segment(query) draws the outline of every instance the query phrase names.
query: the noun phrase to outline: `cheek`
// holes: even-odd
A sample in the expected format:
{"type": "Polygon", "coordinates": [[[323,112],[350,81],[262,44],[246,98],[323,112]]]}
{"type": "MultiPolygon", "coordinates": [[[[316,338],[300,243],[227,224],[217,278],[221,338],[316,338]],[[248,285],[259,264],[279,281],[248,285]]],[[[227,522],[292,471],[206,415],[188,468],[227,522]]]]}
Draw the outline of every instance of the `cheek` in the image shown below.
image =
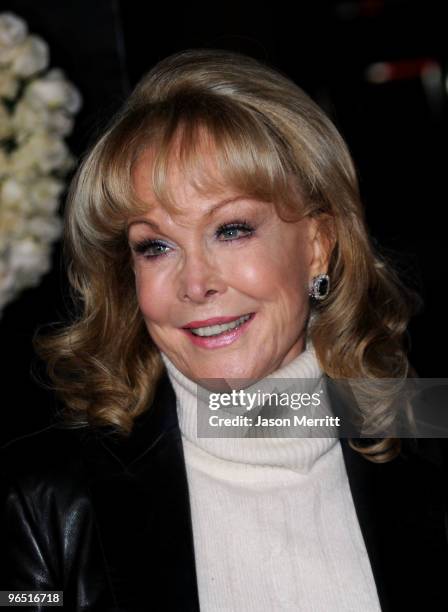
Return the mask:
{"type": "Polygon", "coordinates": [[[242,253],[232,254],[226,260],[226,277],[230,285],[256,298],[264,300],[269,300],[273,299],[275,290],[278,289],[279,282],[284,273],[280,262],[281,257],[272,256],[275,251],[270,241],[265,240],[251,243],[242,253]]]}
{"type": "Polygon", "coordinates": [[[306,253],[304,248],[296,248],[286,240],[286,244],[275,251],[276,256],[267,258],[259,263],[257,267],[258,290],[260,298],[268,305],[270,314],[280,327],[281,330],[291,329],[291,323],[295,329],[296,324],[301,325],[309,307],[308,288],[308,271],[306,261],[306,253]]]}
{"type": "Polygon", "coordinates": [[[307,297],[308,292],[309,272],[309,253],[303,239],[290,240],[284,251],[282,256],[278,261],[278,281],[281,288],[284,292],[301,297],[307,297]],[[296,246],[299,242],[299,247],[296,246]]]}
{"type": "Polygon", "coordinates": [[[276,256],[267,255],[266,251],[252,253],[250,257],[241,258],[236,266],[234,262],[231,275],[241,288],[246,288],[246,292],[250,292],[253,297],[275,302],[281,297],[291,299],[295,301],[302,297],[306,297],[308,288],[308,272],[304,261],[305,253],[286,249],[276,250],[276,256]]]}
{"type": "Polygon", "coordinates": [[[138,303],[143,316],[147,322],[162,322],[168,311],[167,304],[173,302],[171,301],[167,283],[164,283],[161,278],[154,275],[145,274],[141,271],[137,271],[136,276],[136,291],[138,303]]]}

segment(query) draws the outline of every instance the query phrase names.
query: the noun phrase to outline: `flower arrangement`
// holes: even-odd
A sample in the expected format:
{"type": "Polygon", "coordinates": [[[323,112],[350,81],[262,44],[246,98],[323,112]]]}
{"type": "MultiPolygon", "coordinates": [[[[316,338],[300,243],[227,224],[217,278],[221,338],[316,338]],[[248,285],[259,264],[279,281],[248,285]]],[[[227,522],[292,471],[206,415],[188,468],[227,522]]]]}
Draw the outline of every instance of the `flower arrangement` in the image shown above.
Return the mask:
{"type": "Polygon", "coordinates": [[[74,160],[69,151],[64,139],[73,129],[73,117],[80,109],[82,102],[81,95],[59,69],[47,70],[49,59],[48,45],[40,37],[29,34],[27,24],[13,13],[0,13],[0,317],[4,307],[24,289],[38,285],[42,276],[50,270],[52,244],[61,236],[62,222],[58,214],[59,199],[65,188],[64,178],[74,165],[74,160]]]}

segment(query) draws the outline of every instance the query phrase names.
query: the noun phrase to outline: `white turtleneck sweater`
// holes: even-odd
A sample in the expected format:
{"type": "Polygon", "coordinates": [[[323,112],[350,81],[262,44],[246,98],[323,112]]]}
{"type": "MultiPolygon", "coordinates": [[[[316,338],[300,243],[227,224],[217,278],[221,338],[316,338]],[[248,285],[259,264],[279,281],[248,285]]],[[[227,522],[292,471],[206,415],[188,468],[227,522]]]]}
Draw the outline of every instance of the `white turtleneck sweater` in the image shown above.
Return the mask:
{"type": "MultiPolygon", "coordinates": [[[[354,507],[340,444],[337,438],[205,438],[197,436],[197,385],[181,373],[166,355],[161,353],[176,394],[178,415],[184,450],[190,499],[200,606],[202,612],[334,612],[380,612],[380,607],[372,571],[354,507]]],[[[273,378],[316,379],[317,385],[323,376],[312,345],[308,344],[306,350],[287,365],[282,367],[261,382],[273,378]]]]}

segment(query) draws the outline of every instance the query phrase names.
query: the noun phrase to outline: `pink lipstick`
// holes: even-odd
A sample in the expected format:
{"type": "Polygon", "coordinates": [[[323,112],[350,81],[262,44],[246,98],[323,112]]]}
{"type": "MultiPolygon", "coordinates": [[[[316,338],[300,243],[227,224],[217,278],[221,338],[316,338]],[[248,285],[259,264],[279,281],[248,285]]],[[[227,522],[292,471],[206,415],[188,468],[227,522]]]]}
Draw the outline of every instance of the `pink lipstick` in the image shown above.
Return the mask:
{"type": "Polygon", "coordinates": [[[255,316],[255,313],[248,313],[250,318],[234,329],[228,330],[212,336],[201,336],[195,335],[189,330],[200,327],[204,327],[214,325],[218,325],[236,320],[244,315],[228,317],[217,317],[202,321],[194,321],[185,326],[182,330],[188,337],[194,345],[204,348],[211,349],[218,348],[232,344],[245,333],[255,316]]]}

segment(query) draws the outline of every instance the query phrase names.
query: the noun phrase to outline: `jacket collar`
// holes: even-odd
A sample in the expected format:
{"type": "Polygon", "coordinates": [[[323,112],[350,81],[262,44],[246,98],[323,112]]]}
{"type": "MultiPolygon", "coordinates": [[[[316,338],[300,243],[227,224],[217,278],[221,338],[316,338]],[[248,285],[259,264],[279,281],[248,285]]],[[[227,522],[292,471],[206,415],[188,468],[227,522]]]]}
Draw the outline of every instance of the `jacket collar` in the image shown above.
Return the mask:
{"type": "MultiPolygon", "coordinates": [[[[355,508],[374,577],[382,610],[391,612],[400,609],[444,609],[448,595],[442,573],[448,572],[448,549],[446,527],[446,504],[443,460],[440,441],[432,439],[401,439],[401,452],[395,459],[384,463],[374,463],[350,447],[347,432],[356,432],[350,423],[346,423],[344,436],[340,440],[344,461],[355,508]]],[[[327,378],[331,404],[335,414],[340,414],[343,418],[353,414],[354,399],[349,387],[342,384],[333,385],[331,380],[327,378]]]]}
{"type": "Polygon", "coordinates": [[[177,419],[175,394],[168,377],[164,374],[159,383],[153,403],[146,412],[137,418],[131,436],[125,439],[108,431],[96,431],[93,437],[86,438],[85,466],[92,505],[105,562],[110,593],[116,609],[134,611],[151,609],[173,611],[198,612],[199,606],[191,516],[185,464],[181,437],[177,419]]]}
{"type": "Polygon", "coordinates": [[[137,462],[144,459],[146,455],[150,456],[152,452],[167,434],[178,433],[179,428],[177,414],[175,393],[167,374],[164,370],[157,386],[153,401],[147,410],[138,416],[134,422],[134,426],[130,436],[126,437],[116,433],[114,429],[104,428],[92,431],[96,441],[110,454],[121,468],[130,469],[137,462]]]}

